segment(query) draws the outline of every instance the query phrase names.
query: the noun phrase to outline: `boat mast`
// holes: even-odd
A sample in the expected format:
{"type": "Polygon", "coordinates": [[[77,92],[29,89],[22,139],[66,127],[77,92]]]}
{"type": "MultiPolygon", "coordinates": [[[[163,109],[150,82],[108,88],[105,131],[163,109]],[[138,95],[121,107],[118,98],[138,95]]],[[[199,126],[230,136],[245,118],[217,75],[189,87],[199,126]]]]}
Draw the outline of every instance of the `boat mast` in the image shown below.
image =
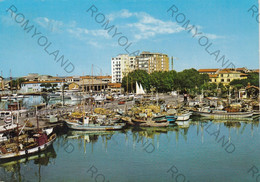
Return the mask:
{"type": "Polygon", "coordinates": [[[127,73],[127,96],[128,94],[128,83],[129,73],[127,73]]]}
{"type": "Polygon", "coordinates": [[[11,92],[13,95],[12,84],[12,73],[10,68],[10,88],[11,86],[10,90],[11,88],[11,92]]]}
{"type": "Polygon", "coordinates": [[[62,108],[64,105],[64,83],[62,78],[62,108]]]}
{"type": "Polygon", "coordinates": [[[94,103],[92,99],[93,99],[92,95],[93,97],[93,89],[94,91],[93,86],[93,65],[92,63],[91,74],[92,79],[91,92],[91,112],[93,115],[93,105],[94,103]]]}
{"type": "MultiPolygon", "coordinates": [[[[83,84],[83,113],[85,117],[85,101],[84,94],[85,96],[85,91],[84,86],[85,88],[84,81],[84,71],[83,74],[83,78],[82,76],[83,84]]],[[[84,118],[83,117],[83,119],[84,119],[84,118]]]]}
{"type": "Polygon", "coordinates": [[[4,83],[3,72],[1,70],[2,83],[1,85],[2,89],[2,94],[4,90],[4,83]]]}

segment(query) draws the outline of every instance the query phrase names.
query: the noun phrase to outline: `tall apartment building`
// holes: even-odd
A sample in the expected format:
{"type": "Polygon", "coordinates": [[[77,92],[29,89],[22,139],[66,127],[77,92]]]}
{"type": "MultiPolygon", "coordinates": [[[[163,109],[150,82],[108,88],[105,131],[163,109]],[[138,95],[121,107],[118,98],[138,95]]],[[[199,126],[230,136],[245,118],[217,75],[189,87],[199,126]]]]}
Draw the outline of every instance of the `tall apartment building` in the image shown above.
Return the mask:
{"type": "Polygon", "coordinates": [[[168,55],[160,53],[143,52],[138,56],[136,56],[136,69],[143,70],[147,71],[149,74],[155,71],[169,71],[169,59],[168,55]]]}
{"type": "Polygon", "coordinates": [[[112,83],[120,83],[122,82],[122,78],[125,76],[130,72],[134,70],[136,65],[135,56],[130,56],[126,54],[120,54],[116,57],[113,57],[111,60],[111,67],[112,79],[112,83]]]}

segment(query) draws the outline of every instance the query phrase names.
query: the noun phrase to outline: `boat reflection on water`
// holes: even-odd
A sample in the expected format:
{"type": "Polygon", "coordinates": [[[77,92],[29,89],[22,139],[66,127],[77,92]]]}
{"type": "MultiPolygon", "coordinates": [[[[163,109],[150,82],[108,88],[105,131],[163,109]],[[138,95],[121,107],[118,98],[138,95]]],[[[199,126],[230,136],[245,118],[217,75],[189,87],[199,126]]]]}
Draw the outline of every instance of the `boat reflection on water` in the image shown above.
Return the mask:
{"type": "Polygon", "coordinates": [[[191,119],[190,126],[196,125],[197,129],[197,137],[200,133],[201,135],[201,140],[203,143],[204,139],[204,133],[208,132],[206,131],[204,132],[208,125],[212,124],[212,128],[215,124],[215,131],[220,130],[221,127],[228,129],[228,137],[230,141],[231,139],[231,131],[234,130],[235,130],[237,135],[243,135],[246,127],[247,129],[249,126],[251,131],[251,135],[252,137],[254,133],[254,129],[257,129],[259,126],[259,117],[253,119],[247,120],[249,119],[236,120],[218,119],[211,119],[201,120],[197,120],[198,118],[191,119]]]}
{"type": "MultiPolygon", "coordinates": [[[[69,140],[77,140],[78,144],[78,148],[80,151],[83,146],[84,148],[84,153],[86,153],[86,146],[87,144],[91,144],[92,151],[93,153],[93,144],[97,143],[100,138],[102,141],[102,146],[103,144],[106,150],[107,150],[108,141],[110,141],[110,140],[115,144],[117,145],[119,143],[111,137],[116,133],[120,133],[122,131],[105,131],[107,130],[101,131],[85,131],[73,130],[69,130],[66,135],[63,136],[63,140],[65,140],[61,143],[67,142],[69,140]]],[[[58,140],[59,142],[59,139],[58,140]]]]}
{"type": "Polygon", "coordinates": [[[6,159],[0,160],[0,181],[26,181],[29,179],[25,178],[25,173],[27,177],[29,175],[26,173],[30,173],[34,176],[38,176],[38,180],[41,181],[41,166],[48,166],[51,160],[49,159],[58,157],[52,145],[51,146],[46,149],[46,150],[39,153],[30,155],[26,157],[15,158],[11,159],[6,159]],[[36,168],[35,165],[38,165],[38,168],[36,168]],[[30,167],[30,166],[34,166],[34,167],[30,167]],[[30,163],[34,162],[33,163],[33,164],[30,163]]]}
{"type": "Polygon", "coordinates": [[[133,148],[135,149],[137,144],[142,144],[140,145],[144,148],[148,148],[149,145],[154,145],[152,146],[158,149],[160,146],[160,137],[161,137],[165,136],[169,142],[173,138],[171,137],[175,135],[176,144],[177,143],[178,143],[180,137],[183,137],[184,140],[187,141],[187,135],[189,128],[190,127],[183,127],[185,128],[180,127],[177,125],[172,125],[169,127],[147,127],[133,128],[129,130],[129,131],[125,133],[125,139],[126,143],[130,143],[129,140],[132,140],[133,148]]]}
{"type": "Polygon", "coordinates": [[[189,134],[189,130],[193,130],[197,128],[197,136],[201,136],[201,142],[204,143],[204,137],[210,137],[210,135],[205,132],[206,126],[204,125],[211,123],[213,127],[218,128],[222,127],[228,129],[227,135],[231,140],[231,130],[234,129],[238,130],[238,129],[242,128],[239,134],[243,135],[243,131],[246,126],[251,126],[252,134],[254,126],[258,127],[259,121],[243,121],[243,122],[223,120],[208,120],[200,121],[191,119],[187,121],[182,121],[176,122],[176,125],[172,125],[168,127],[130,127],[127,129],[120,131],[83,131],[69,130],[62,140],[77,140],[78,146],[78,150],[82,150],[84,146],[84,153],[86,153],[87,145],[91,144],[91,149],[92,153],[94,144],[101,140],[103,149],[104,147],[106,152],[108,147],[114,145],[122,145],[119,141],[123,134],[124,140],[126,145],[133,145],[134,150],[138,144],[144,147],[150,143],[154,145],[154,147],[159,148],[160,144],[160,137],[165,135],[168,141],[175,140],[175,143],[179,143],[180,139],[186,142],[192,139],[189,134]],[[111,141],[109,145],[108,145],[108,141],[111,141]]]}

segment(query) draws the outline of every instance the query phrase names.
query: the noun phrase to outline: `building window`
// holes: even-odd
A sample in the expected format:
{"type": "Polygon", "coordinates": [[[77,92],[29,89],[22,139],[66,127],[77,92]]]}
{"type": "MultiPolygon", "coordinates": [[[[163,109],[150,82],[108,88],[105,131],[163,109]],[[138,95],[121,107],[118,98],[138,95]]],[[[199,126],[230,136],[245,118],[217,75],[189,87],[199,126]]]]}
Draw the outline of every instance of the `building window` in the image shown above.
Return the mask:
{"type": "Polygon", "coordinates": [[[230,82],[230,79],[227,79],[227,82],[230,82]]]}
{"type": "Polygon", "coordinates": [[[224,79],[221,79],[221,82],[224,82],[224,79]]]}

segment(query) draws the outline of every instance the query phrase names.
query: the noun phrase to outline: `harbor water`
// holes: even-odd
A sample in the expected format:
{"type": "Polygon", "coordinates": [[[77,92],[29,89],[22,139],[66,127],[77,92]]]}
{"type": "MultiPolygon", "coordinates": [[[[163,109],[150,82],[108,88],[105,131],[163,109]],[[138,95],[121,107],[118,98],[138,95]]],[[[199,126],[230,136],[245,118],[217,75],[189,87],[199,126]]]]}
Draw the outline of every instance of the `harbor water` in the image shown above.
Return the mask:
{"type": "Polygon", "coordinates": [[[180,126],[172,126],[165,128],[133,128],[131,127],[121,131],[101,132],[85,132],[73,131],[65,129],[57,135],[59,135],[52,147],[42,153],[19,160],[2,161],[0,167],[0,181],[91,181],[118,181],[122,182],[141,181],[157,182],[162,181],[196,181],[200,182],[207,181],[213,182],[222,181],[237,182],[252,181],[256,181],[256,175],[252,177],[252,167],[260,168],[260,159],[259,155],[260,147],[260,138],[259,119],[252,121],[235,122],[191,120],[184,123],[180,123],[180,126]]]}

